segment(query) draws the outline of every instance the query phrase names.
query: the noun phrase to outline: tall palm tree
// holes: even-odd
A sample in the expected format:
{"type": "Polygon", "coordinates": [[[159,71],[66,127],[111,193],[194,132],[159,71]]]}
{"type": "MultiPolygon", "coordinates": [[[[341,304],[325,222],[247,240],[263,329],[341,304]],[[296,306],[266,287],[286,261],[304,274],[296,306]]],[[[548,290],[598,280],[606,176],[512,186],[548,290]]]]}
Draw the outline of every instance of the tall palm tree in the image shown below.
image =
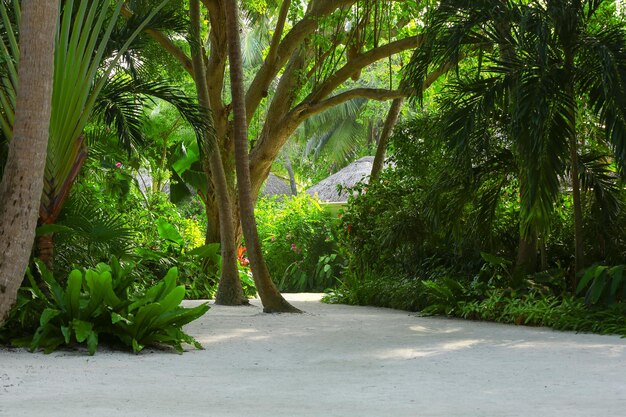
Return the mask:
{"type": "MultiPolygon", "coordinates": [[[[53,53],[58,12],[58,0],[23,0],[23,13],[21,17],[22,30],[19,42],[20,60],[19,71],[14,81],[19,81],[15,104],[14,122],[5,173],[0,184],[0,325],[4,320],[7,313],[14,303],[29,259],[34,236],[38,212],[38,204],[43,186],[43,175],[50,117],[53,80],[54,57],[53,53]]],[[[17,52],[17,44],[13,38],[12,43],[13,52],[17,52]]]]}
{"type": "MultiPolygon", "coordinates": [[[[246,304],[247,300],[244,296],[237,265],[237,252],[234,225],[232,221],[219,221],[222,260],[221,275],[216,300],[216,304],[229,305],[237,305],[246,304]]],[[[204,167],[207,183],[212,181],[218,201],[219,218],[230,219],[232,211],[227,182],[221,155],[218,149],[217,142],[212,132],[205,132],[203,143],[205,143],[204,150],[210,153],[208,166],[204,167]]],[[[210,104],[206,82],[206,73],[204,65],[200,34],[200,8],[198,0],[190,0],[191,41],[194,76],[198,96],[200,104],[209,117],[212,117],[210,110],[210,104]]],[[[211,217],[209,212],[206,217],[211,217]]]]}
{"type": "Polygon", "coordinates": [[[254,214],[254,198],[252,194],[250,176],[245,96],[239,27],[239,8],[237,0],[225,1],[227,28],[228,50],[230,65],[231,87],[234,119],[233,123],[236,165],[241,222],[256,287],[264,307],[264,311],[269,313],[280,312],[300,312],[284,299],[271,279],[268,269],[263,257],[254,214]]]}
{"type": "Polygon", "coordinates": [[[556,199],[569,166],[569,182],[572,189],[575,223],[576,271],[584,265],[578,155],[579,142],[575,132],[578,110],[577,101],[586,99],[599,124],[606,126],[605,135],[622,170],[626,164],[626,85],[623,81],[626,74],[626,32],[624,26],[610,20],[600,21],[599,12],[611,2],[600,0],[571,1],[561,0],[535,1],[530,2],[491,0],[449,0],[441,2],[431,17],[427,46],[414,56],[409,74],[418,92],[429,67],[460,53],[474,53],[478,64],[471,76],[458,78],[453,85],[454,100],[448,100],[449,134],[461,147],[470,139],[479,136],[488,126],[484,121],[497,119],[506,120],[506,135],[513,141],[520,168],[521,211],[522,237],[529,238],[548,231],[556,199]]]}

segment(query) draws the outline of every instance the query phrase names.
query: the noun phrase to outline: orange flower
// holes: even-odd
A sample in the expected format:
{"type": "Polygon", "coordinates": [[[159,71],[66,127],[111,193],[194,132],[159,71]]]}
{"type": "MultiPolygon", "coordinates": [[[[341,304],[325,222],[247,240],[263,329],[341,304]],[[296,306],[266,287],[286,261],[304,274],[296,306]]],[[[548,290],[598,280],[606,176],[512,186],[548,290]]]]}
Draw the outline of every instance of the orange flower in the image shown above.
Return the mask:
{"type": "Polygon", "coordinates": [[[238,261],[241,266],[246,266],[250,264],[249,260],[245,255],[247,248],[244,246],[239,246],[238,251],[238,261]]]}

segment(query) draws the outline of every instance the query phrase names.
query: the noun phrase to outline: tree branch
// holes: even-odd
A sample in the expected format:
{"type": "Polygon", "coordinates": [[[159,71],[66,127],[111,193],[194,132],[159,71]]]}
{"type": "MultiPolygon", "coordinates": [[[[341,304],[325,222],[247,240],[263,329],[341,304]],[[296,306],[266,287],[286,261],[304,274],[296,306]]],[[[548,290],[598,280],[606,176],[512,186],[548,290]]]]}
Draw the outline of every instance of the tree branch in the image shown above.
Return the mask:
{"type": "Polygon", "coordinates": [[[395,90],[368,88],[356,88],[338,94],[312,105],[305,105],[296,107],[293,111],[294,113],[298,114],[298,118],[305,119],[322,112],[330,108],[356,98],[365,98],[371,100],[384,101],[403,98],[407,95],[399,90],[395,90]]]}
{"type": "Polygon", "coordinates": [[[300,21],[295,24],[282,40],[276,49],[274,56],[268,55],[251,84],[246,95],[246,99],[247,119],[250,120],[256,111],[262,99],[267,96],[268,92],[269,86],[280,70],[288,61],[293,53],[302,43],[311,34],[317,29],[321,17],[331,14],[337,9],[354,4],[358,0],[320,0],[312,2],[311,8],[300,21]]]}
{"type": "Polygon", "coordinates": [[[359,55],[352,59],[320,85],[303,100],[303,102],[314,103],[323,99],[330,94],[344,82],[355,72],[377,61],[408,49],[417,48],[422,44],[423,40],[422,36],[411,36],[413,37],[404,38],[370,50],[359,55]]]}
{"type": "Polygon", "coordinates": [[[279,13],[278,19],[275,26],[275,31],[272,37],[268,54],[266,60],[269,61],[275,61],[278,47],[280,43],[284,29],[287,17],[291,2],[291,0],[283,0],[279,13]]]}

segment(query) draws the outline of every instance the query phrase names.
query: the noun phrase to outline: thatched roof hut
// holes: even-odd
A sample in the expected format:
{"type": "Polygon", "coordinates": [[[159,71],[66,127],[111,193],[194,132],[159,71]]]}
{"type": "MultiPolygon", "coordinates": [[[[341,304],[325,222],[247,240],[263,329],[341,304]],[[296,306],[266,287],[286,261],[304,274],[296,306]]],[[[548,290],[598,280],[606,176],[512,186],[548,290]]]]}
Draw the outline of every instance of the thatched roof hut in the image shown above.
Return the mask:
{"type": "Polygon", "coordinates": [[[292,195],[291,188],[288,182],[285,181],[274,174],[270,173],[260,193],[260,197],[271,197],[276,196],[281,197],[288,196],[292,195]]]}
{"type": "Polygon", "coordinates": [[[346,191],[339,193],[336,186],[340,185],[344,188],[352,187],[362,181],[368,182],[372,167],[374,158],[373,156],[366,156],[356,161],[334,174],[321,181],[312,187],[305,191],[312,196],[318,195],[319,200],[329,202],[347,202],[348,196],[346,191]]]}

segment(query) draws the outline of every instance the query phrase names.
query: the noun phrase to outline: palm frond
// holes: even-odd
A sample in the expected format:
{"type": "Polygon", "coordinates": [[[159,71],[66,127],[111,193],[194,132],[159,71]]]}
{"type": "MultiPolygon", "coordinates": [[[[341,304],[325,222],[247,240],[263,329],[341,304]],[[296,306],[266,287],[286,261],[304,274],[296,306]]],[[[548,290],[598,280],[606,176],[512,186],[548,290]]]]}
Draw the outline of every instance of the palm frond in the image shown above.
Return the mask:
{"type": "Polygon", "coordinates": [[[609,26],[580,39],[580,59],[577,74],[577,80],[580,90],[588,92],[589,101],[594,113],[598,115],[601,123],[605,126],[606,138],[613,147],[616,159],[623,174],[626,169],[626,30],[618,26],[609,26]]]}
{"type": "Polygon", "coordinates": [[[501,22],[508,22],[512,20],[511,12],[517,9],[508,6],[508,2],[504,2],[497,0],[450,0],[440,2],[426,18],[426,30],[423,36],[422,45],[416,49],[409,63],[405,68],[403,76],[414,92],[414,99],[422,100],[423,85],[430,71],[443,67],[450,62],[458,62],[459,58],[469,53],[477,53],[481,55],[482,51],[490,49],[496,44],[509,43],[510,31],[502,30],[501,22]]]}
{"type": "Polygon", "coordinates": [[[619,182],[619,178],[616,172],[612,170],[611,157],[605,154],[597,152],[589,152],[579,156],[579,172],[582,189],[593,193],[595,205],[598,209],[596,214],[601,216],[604,221],[608,224],[612,224],[618,217],[624,205],[621,198],[621,188],[619,182]]]}
{"type": "Polygon", "coordinates": [[[100,204],[85,197],[74,195],[67,202],[59,219],[58,224],[63,227],[62,231],[55,234],[57,249],[56,262],[61,266],[72,267],[71,263],[78,263],[81,267],[94,266],[99,262],[107,261],[113,256],[123,259],[132,256],[134,247],[135,233],[125,218],[121,215],[108,212],[100,204]]]}

